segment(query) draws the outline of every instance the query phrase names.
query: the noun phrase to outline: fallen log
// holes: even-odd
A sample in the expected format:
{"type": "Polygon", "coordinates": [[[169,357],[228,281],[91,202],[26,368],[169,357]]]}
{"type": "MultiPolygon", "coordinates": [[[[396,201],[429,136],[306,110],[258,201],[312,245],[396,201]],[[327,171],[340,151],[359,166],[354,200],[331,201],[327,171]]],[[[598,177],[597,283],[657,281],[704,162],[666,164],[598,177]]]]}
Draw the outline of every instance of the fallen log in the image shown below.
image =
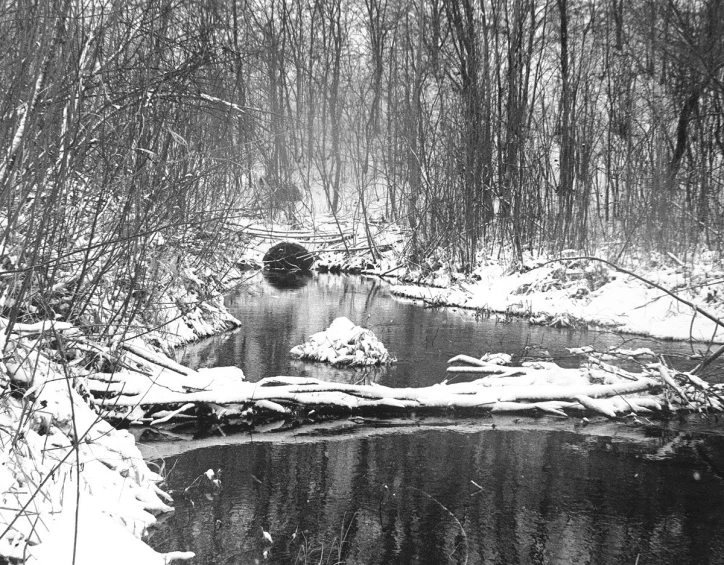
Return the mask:
{"type": "Polygon", "coordinates": [[[334,239],[338,240],[354,238],[354,232],[343,232],[341,235],[339,231],[331,231],[327,232],[307,230],[277,230],[270,228],[264,228],[251,226],[240,230],[244,233],[254,236],[276,239],[307,239],[314,238],[322,240],[334,239]]]}
{"type": "Polygon", "coordinates": [[[186,376],[196,374],[198,373],[168,358],[154,352],[146,348],[131,343],[127,343],[120,346],[124,349],[146,361],[158,366],[186,376]]]}
{"type": "Polygon", "coordinates": [[[603,370],[598,364],[587,364],[579,369],[566,369],[549,362],[526,363],[522,366],[505,366],[465,356],[456,356],[451,363],[466,363],[470,367],[483,369],[483,376],[469,382],[443,382],[432,386],[395,388],[376,384],[356,384],[329,382],[310,377],[280,376],[266,378],[254,383],[245,381],[241,370],[232,367],[205,369],[182,376],[158,364],[149,362],[149,370],[155,368],[152,374],[127,371],[89,376],[89,382],[96,379],[96,384],[89,387],[96,405],[112,419],[126,419],[154,426],[171,426],[174,421],[187,422],[192,413],[217,423],[235,425],[248,429],[277,420],[309,421],[339,415],[424,412],[517,413],[561,417],[599,416],[610,418],[640,414],[664,416],[673,412],[722,411],[722,403],[717,400],[723,386],[689,380],[688,375],[677,373],[658,364],[647,367],[640,373],[618,374],[603,370]],[[675,388],[674,397],[667,392],[675,388]]]}

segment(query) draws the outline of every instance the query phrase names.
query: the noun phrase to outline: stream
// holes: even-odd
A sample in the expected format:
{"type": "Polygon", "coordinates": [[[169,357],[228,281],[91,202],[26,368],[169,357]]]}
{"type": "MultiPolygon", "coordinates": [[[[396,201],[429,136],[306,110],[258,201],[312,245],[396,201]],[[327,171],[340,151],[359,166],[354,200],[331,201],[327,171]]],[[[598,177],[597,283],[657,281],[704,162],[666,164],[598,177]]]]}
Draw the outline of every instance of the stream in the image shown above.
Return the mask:
{"type": "MultiPolygon", "coordinates": [[[[153,458],[166,478],[176,510],[151,531],[148,542],[159,551],[186,550],[195,551],[197,564],[308,563],[320,564],[517,563],[686,564],[724,563],[724,436],[714,418],[692,423],[579,422],[572,419],[516,417],[464,418],[417,417],[401,419],[349,419],[303,428],[200,439],[190,442],[157,442],[140,445],[145,456],[153,458]],[[220,480],[218,487],[204,475],[211,468],[220,480]]],[[[226,299],[231,311],[245,324],[239,330],[186,347],[180,360],[193,367],[239,365],[251,382],[273,375],[303,375],[344,382],[375,382],[391,386],[425,386],[443,381],[448,358],[457,354],[512,353],[515,359],[546,358],[565,366],[578,366],[582,360],[567,349],[591,344],[601,351],[615,346],[648,347],[685,369],[692,346],[590,330],[555,329],[530,325],[523,321],[504,323],[455,308],[435,309],[392,297],[387,284],[373,278],[323,275],[280,281],[257,274],[226,299]],[[341,369],[289,359],[288,350],[324,328],[340,315],[374,331],[399,362],[381,369],[341,369]]]]}

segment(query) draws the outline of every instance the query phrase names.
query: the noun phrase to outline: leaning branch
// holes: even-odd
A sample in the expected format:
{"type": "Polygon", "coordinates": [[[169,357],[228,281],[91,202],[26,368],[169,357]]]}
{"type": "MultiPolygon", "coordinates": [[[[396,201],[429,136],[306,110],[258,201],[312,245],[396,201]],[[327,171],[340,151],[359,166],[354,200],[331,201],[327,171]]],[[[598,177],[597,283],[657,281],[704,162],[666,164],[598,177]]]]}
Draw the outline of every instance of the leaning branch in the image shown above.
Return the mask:
{"type": "Polygon", "coordinates": [[[678,295],[672,291],[648,279],[618,265],[610,261],[593,256],[576,256],[578,257],[560,258],[545,262],[538,267],[542,267],[553,263],[580,260],[584,260],[597,261],[605,264],[618,271],[628,275],[642,282],[667,294],[676,300],[688,306],[701,315],[712,321],[720,327],[724,328],[724,321],[698,306],[692,302],[678,295]]]}
{"type": "MultiPolygon", "coordinates": [[[[616,270],[643,282],[648,285],[661,291],[678,301],[692,308],[696,313],[700,314],[713,322],[718,326],[724,328],[724,321],[690,301],[678,295],[672,291],[650,280],[607,260],[592,256],[576,256],[578,257],[560,258],[545,262],[539,267],[558,262],[581,260],[586,260],[597,261],[605,264],[616,270]]],[[[721,346],[718,350],[701,362],[691,373],[699,373],[707,367],[724,353],[724,346],[721,346]]]]}

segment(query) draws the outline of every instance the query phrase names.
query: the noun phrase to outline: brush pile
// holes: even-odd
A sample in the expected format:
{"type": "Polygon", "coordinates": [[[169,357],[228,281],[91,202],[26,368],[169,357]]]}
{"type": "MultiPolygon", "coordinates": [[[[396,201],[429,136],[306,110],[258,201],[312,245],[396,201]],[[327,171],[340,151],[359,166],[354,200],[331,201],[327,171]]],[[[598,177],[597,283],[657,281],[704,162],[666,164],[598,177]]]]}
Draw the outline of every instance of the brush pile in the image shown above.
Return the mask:
{"type": "MultiPolygon", "coordinates": [[[[386,415],[403,416],[411,413],[473,415],[494,413],[561,417],[626,419],[639,424],[680,414],[724,412],[724,385],[709,384],[691,373],[677,372],[660,363],[650,363],[635,373],[610,365],[585,348],[588,357],[580,368],[564,368],[547,361],[531,361],[513,367],[508,354],[489,354],[479,358],[460,355],[451,358],[446,372],[456,377],[431,386],[395,388],[376,384],[352,384],[299,376],[276,376],[249,383],[237,366],[192,371],[137,343],[127,343],[114,372],[86,374],[93,404],[107,419],[142,425],[162,434],[166,431],[177,434],[217,432],[222,435],[240,431],[272,431],[353,415],[386,415]],[[467,373],[468,383],[459,379],[467,373]]],[[[340,319],[323,335],[342,337],[328,341],[335,354],[356,335],[360,340],[363,334],[349,320],[340,319]]]]}
{"type": "Polygon", "coordinates": [[[386,348],[371,330],[357,326],[346,317],[340,317],[335,319],[327,330],[312,335],[306,342],[291,349],[290,354],[299,359],[323,362],[338,366],[372,366],[385,364],[396,361],[389,354],[386,348]]]}
{"type": "Polygon", "coordinates": [[[502,357],[476,359],[465,355],[459,355],[449,360],[448,373],[482,374],[480,378],[468,384],[470,394],[483,395],[490,398],[489,408],[493,412],[533,412],[554,414],[560,416],[595,414],[611,418],[640,414],[669,414],[677,412],[720,412],[724,410],[723,385],[711,385],[691,373],[676,372],[661,363],[649,363],[641,373],[632,373],[602,361],[600,356],[592,355],[580,369],[565,369],[551,362],[538,361],[525,363],[519,367],[503,366],[509,359],[502,357]]]}

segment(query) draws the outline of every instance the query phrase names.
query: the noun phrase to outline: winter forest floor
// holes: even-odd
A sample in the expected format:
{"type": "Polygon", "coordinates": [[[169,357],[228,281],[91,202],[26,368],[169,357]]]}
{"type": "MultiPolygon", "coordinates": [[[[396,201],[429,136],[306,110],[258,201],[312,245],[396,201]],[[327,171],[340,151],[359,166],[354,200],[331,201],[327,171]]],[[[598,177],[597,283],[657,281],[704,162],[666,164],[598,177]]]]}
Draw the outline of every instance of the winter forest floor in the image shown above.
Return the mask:
{"type": "MultiPolygon", "coordinates": [[[[128,431],[112,428],[104,419],[112,409],[122,409],[126,421],[144,417],[140,402],[124,404],[112,399],[142,397],[169,406],[152,417],[156,424],[178,416],[199,399],[212,404],[224,400],[223,394],[248,395],[241,371],[218,369],[196,372],[164,357],[181,344],[240,325],[224,307],[221,291],[244,281],[243,268],[260,266],[263,254],[274,241],[295,240],[314,252],[318,269],[375,274],[391,281],[393,293],[435,306],[460,306],[504,321],[513,316],[527,318],[530,323],[560,327],[601,327],[665,339],[694,340],[695,356],[707,356],[713,344],[724,340],[717,320],[724,317],[724,267],[713,254],[704,253],[688,264],[671,255],[628,259],[625,273],[609,264],[571,253],[564,258],[527,256],[522,263],[480,255],[477,267],[468,274],[459,273],[440,250],[422,264],[411,264],[406,257],[408,241],[399,226],[377,223],[367,236],[361,226],[325,220],[300,230],[243,221],[232,228],[241,243],[232,255],[223,247],[205,263],[179,262],[173,283],[166,286],[156,312],[133,326],[136,337],[120,339],[113,350],[100,345],[79,328],[64,322],[13,325],[2,373],[7,385],[0,412],[2,459],[0,472],[4,501],[0,514],[0,557],[31,563],[163,563],[192,557],[188,554],[159,555],[141,541],[142,534],[156,521],[155,514],[171,511],[169,499],[159,486],[164,477],[148,468],[128,431]],[[139,379],[153,381],[155,388],[133,389],[139,379]],[[77,361],[93,354],[95,361],[90,365],[77,361]]],[[[615,416],[622,407],[589,398],[589,389],[577,389],[573,403],[534,396],[535,408],[558,414],[573,407],[615,416]]],[[[287,413],[290,408],[278,402],[282,386],[312,385],[325,403],[346,402],[339,391],[325,391],[322,383],[279,382],[268,398],[257,397],[258,409],[287,413]]],[[[366,407],[402,408],[420,400],[415,394],[380,396],[378,387],[364,392],[366,407]]],[[[502,372],[533,379],[536,385],[546,385],[536,367],[502,372]]],[[[426,391],[422,400],[432,406],[441,402],[436,391],[426,391]]],[[[288,392],[288,402],[306,402],[298,391],[288,392]]],[[[502,371],[486,363],[477,369],[471,369],[494,374],[502,371]]],[[[655,386],[643,379],[630,390],[655,386]]],[[[638,404],[642,410],[658,402],[650,399],[638,404]]],[[[694,378],[688,383],[694,388],[707,386],[694,378]]],[[[546,379],[556,370],[546,365],[546,379]]],[[[671,378],[661,367],[662,379],[671,378]]],[[[580,385],[571,373],[571,384],[580,385]]]]}

